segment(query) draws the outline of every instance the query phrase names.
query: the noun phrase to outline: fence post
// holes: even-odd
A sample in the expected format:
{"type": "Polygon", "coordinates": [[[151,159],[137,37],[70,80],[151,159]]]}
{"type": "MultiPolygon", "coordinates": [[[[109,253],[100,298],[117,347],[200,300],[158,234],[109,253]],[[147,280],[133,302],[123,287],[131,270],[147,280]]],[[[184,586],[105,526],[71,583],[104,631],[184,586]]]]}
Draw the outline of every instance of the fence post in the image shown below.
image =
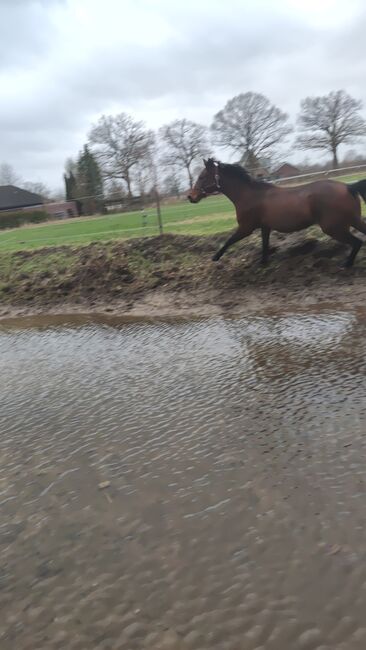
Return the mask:
{"type": "Polygon", "coordinates": [[[159,235],[163,235],[163,226],[161,214],[160,199],[159,193],[157,189],[157,187],[155,187],[156,204],[157,210],[158,223],[159,231],[159,235]]]}

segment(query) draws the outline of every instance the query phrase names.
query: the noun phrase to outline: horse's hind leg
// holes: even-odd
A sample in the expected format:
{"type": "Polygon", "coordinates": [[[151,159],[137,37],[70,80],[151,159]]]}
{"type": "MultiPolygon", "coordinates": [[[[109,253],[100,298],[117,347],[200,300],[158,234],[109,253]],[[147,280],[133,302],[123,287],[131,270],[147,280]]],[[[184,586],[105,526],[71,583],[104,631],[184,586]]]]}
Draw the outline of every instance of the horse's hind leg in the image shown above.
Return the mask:
{"type": "Polygon", "coordinates": [[[366,222],[364,222],[360,216],[358,216],[354,218],[351,224],[351,226],[360,232],[366,235],[366,222]]]}
{"type": "Polygon", "coordinates": [[[228,248],[235,243],[240,240],[249,235],[253,230],[248,231],[244,231],[238,228],[228,239],[222,247],[216,252],[212,258],[213,261],[218,261],[228,248]]]}
{"type": "Polygon", "coordinates": [[[352,247],[351,252],[346,261],[344,265],[345,267],[349,268],[353,266],[354,262],[355,259],[360,249],[363,244],[362,240],[359,239],[350,233],[348,233],[348,240],[350,244],[352,247]]]}
{"type": "Polygon", "coordinates": [[[353,235],[347,230],[342,229],[322,228],[324,232],[337,241],[351,246],[351,251],[349,255],[344,264],[344,267],[348,268],[352,267],[355,259],[363,243],[362,241],[353,235]]]}

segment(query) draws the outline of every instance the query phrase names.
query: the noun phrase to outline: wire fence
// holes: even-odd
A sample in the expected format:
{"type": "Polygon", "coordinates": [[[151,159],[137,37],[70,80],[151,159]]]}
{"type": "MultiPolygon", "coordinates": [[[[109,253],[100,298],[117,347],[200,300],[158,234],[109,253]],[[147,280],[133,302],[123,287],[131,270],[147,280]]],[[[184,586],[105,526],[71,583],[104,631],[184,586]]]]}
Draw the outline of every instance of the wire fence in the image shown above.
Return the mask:
{"type": "MultiPolygon", "coordinates": [[[[70,219],[34,226],[26,226],[0,232],[0,246],[3,250],[7,248],[37,247],[75,243],[88,243],[92,241],[105,241],[114,239],[157,235],[162,232],[202,234],[217,231],[229,230],[234,224],[234,212],[231,202],[223,195],[215,195],[197,204],[191,204],[183,197],[174,201],[164,201],[160,203],[150,203],[141,209],[128,212],[70,219]],[[161,224],[159,224],[159,207],[161,224]]],[[[299,184],[323,178],[334,178],[350,182],[366,172],[366,163],[349,167],[344,167],[337,170],[316,171],[280,179],[275,179],[271,182],[280,185],[288,185],[299,184]]]]}
{"type": "Polygon", "coordinates": [[[320,178],[326,177],[332,179],[336,179],[343,176],[352,176],[364,170],[366,171],[366,164],[359,164],[335,169],[323,170],[318,170],[305,173],[293,176],[276,179],[275,178],[273,182],[277,184],[284,183],[284,184],[289,183],[306,181],[317,178],[322,179],[320,178]]]}

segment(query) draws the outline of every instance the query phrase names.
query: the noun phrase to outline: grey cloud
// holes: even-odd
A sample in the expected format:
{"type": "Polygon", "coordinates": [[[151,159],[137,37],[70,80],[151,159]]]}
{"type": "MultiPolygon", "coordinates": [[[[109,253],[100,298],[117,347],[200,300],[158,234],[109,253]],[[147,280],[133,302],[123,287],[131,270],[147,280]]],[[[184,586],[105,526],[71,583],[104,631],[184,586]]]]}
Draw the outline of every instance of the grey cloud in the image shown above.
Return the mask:
{"type": "Polygon", "coordinates": [[[55,5],[62,5],[64,0],[42,0],[38,1],[32,0],[1,0],[0,9],[0,72],[9,68],[28,67],[35,64],[38,58],[45,53],[52,41],[54,29],[50,20],[50,12],[55,5]]]}
{"type": "Polygon", "coordinates": [[[168,43],[157,50],[141,47],[115,48],[102,52],[96,48],[95,54],[86,67],[77,68],[70,74],[75,77],[74,89],[82,95],[93,96],[97,89],[112,99],[138,99],[158,97],[173,93],[193,95],[197,92],[211,90],[214,83],[216,89],[229,90],[240,81],[242,85],[241,90],[248,82],[261,84],[259,67],[269,55],[274,58],[293,55],[298,46],[299,41],[305,41],[311,37],[310,31],[288,19],[285,25],[277,15],[270,24],[264,23],[260,17],[254,15],[250,21],[244,21],[244,12],[241,10],[242,20],[231,22],[226,19],[224,23],[214,15],[205,15],[204,36],[202,32],[202,23],[198,20],[191,25],[189,30],[184,31],[180,39],[168,43]]]}
{"type": "Polygon", "coordinates": [[[101,33],[87,57],[82,54],[83,33],[71,52],[65,51],[65,59],[52,58],[59,42],[52,17],[52,5],[59,5],[58,1],[46,3],[40,12],[40,3],[23,0],[1,4],[1,26],[4,14],[8,25],[18,25],[19,38],[15,48],[6,28],[0,26],[0,75],[14,66],[27,70],[30,60],[35,67],[34,81],[25,93],[20,86],[18,96],[5,98],[0,105],[0,135],[2,146],[0,158],[16,164],[20,160],[27,172],[47,182],[61,177],[65,157],[76,153],[97,114],[114,109],[145,114],[148,122],[150,109],[172,119],[187,114],[190,118],[208,121],[232,95],[249,90],[263,92],[295,118],[300,99],[307,94],[318,94],[342,87],[365,99],[361,71],[363,61],[361,54],[365,15],[355,14],[354,22],[342,28],[313,27],[292,13],[278,11],[277,3],[266,3],[267,11],[263,11],[263,2],[249,8],[237,0],[230,1],[230,12],[223,2],[171,3],[164,6],[164,16],[171,26],[171,35],[161,46],[124,44],[123,13],[121,8],[121,38],[117,41],[109,40],[108,33],[101,33]],[[50,55],[50,68],[38,76],[36,62],[50,55]],[[347,38],[347,47],[339,47],[347,38]]]}

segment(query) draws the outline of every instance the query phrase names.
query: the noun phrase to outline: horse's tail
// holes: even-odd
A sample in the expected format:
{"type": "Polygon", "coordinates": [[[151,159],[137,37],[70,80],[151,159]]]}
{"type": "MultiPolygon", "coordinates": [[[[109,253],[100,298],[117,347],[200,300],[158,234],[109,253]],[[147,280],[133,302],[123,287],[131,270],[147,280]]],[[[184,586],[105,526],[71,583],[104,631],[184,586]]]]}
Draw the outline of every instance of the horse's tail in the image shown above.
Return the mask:
{"type": "Polygon", "coordinates": [[[359,194],[366,203],[366,179],[363,179],[351,184],[347,185],[349,192],[355,197],[359,194]]]}

